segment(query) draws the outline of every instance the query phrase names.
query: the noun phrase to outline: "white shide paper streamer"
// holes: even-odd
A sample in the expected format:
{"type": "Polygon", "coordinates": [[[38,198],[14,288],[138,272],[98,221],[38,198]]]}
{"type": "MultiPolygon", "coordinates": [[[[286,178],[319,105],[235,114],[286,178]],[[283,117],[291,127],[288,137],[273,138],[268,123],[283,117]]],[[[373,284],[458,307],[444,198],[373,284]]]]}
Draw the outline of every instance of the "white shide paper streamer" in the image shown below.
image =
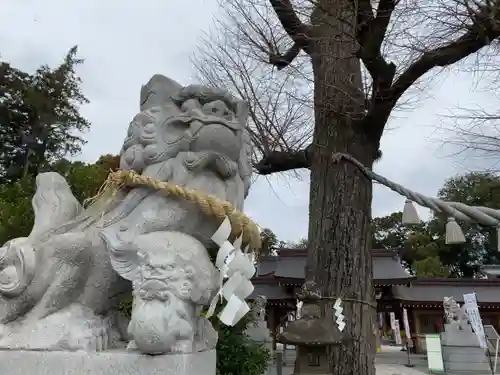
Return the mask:
{"type": "Polygon", "coordinates": [[[346,325],[344,321],[345,316],[341,313],[343,312],[342,301],[340,298],[337,298],[335,302],[333,307],[335,311],[335,316],[337,317],[336,322],[338,326],[339,331],[343,331],[346,325]]]}
{"type": "Polygon", "coordinates": [[[210,318],[214,314],[216,306],[219,300],[225,299],[227,303],[219,316],[220,321],[226,325],[233,326],[239,322],[251,309],[244,300],[253,292],[254,287],[250,280],[255,273],[255,268],[246,251],[241,252],[242,237],[240,236],[232,245],[228,240],[231,233],[231,223],[227,216],[223,222],[211,238],[219,247],[215,264],[220,272],[220,286],[217,294],[212,301],[205,317],[210,318]],[[224,278],[228,279],[224,284],[224,278]]]}

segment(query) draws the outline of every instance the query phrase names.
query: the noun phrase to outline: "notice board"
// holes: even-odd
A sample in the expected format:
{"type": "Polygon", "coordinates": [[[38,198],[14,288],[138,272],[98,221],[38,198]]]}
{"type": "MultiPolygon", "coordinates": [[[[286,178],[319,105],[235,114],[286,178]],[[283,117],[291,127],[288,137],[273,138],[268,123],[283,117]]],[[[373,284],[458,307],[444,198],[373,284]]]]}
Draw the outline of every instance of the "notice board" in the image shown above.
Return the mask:
{"type": "Polygon", "coordinates": [[[425,336],[426,340],[427,356],[429,372],[433,374],[444,374],[444,366],[442,356],[441,342],[439,334],[428,334],[425,336]]]}

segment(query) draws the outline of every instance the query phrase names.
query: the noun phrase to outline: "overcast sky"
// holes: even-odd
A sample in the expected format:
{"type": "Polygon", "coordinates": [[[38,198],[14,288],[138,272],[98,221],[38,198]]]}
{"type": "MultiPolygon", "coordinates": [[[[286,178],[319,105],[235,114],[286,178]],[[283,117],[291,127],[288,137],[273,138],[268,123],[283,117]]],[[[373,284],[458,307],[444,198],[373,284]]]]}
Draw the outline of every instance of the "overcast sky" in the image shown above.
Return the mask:
{"type": "MultiPolygon", "coordinates": [[[[82,112],[92,122],[92,130],[84,136],[88,142],[79,159],[92,162],[102,154],[119,152],[129,122],[137,112],[140,86],[156,73],[164,74],[185,84],[189,83],[192,72],[189,62],[189,55],[194,49],[201,33],[209,28],[217,11],[217,0],[147,0],[143,1],[91,0],[84,1],[62,0],[0,0],[0,56],[20,69],[32,71],[42,64],[57,65],[71,46],[78,44],[80,56],[85,58],[85,64],[78,70],[83,80],[83,90],[92,103],[82,108],[82,112]]],[[[432,96],[420,102],[414,110],[400,115],[389,122],[392,129],[384,137],[382,143],[383,159],[376,167],[376,171],[420,193],[435,195],[445,179],[470,167],[442,155],[435,128],[443,120],[440,116],[457,107],[479,102],[488,103],[488,95],[484,93],[472,93],[473,81],[468,74],[456,74],[452,72],[441,76],[432,87],[432,96]]],[[[308,187],[307,178],[302,182],[273,179],[271,186],[265,178],[260,178],[253,187],[246,204],[246,212],[262,226],[271,228],[281,240],[296,240],[307,235],[308,215],[308,187]]],[[[403,208],[404,198],[376,185],[373,206],[374,216],[381,216],[403,208]]]]}

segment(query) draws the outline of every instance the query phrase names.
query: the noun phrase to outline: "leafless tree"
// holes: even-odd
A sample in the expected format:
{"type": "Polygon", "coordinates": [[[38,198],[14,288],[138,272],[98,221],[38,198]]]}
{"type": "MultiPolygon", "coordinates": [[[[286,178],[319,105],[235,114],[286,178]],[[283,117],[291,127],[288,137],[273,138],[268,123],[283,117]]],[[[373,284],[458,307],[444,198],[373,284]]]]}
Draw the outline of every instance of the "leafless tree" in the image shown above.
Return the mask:
{"type": "MultiPolygon", "coordinates": [[[[219,43],[212,36],[204,41],[205,60],[197,65],[204,78],[213,84],[222,85],[249,99],[253,110],[251,127],[260,159],[254,166],[260,174],[269,174],[299,168],[309,168],[311,172],[310,211],[308,242],[309,251],[306,278],[318,282],[325,296],[347,298],[361,302],[347,302],[345,307],[347,340],[341,345],[330,347],[328,352],[332,375],[375,375],[373,326],[376,312],[365,302],[373,300],[370,223],[371,217],[372,184],[360,170],[337,154],[348,154],[370,169],[378,155],[381,136],[396,106],[409,99],[409,90],[419,87],[429,77],[428,73],[457,63],[474,54],[481,64],[482,52],[500,37],[500,0],[296,0],[227,0],[223,2],[226,12],[218,21],[219,43]],[[312,98],[313,122],[305,110],[310,108],[312,98]],[[252,87],[261,88],[256,96],[252,91],[252,87]],[[268,113],[270,109],[277,110],[278,114],[268,113]]],[[[335,319],[331,303],[325,303],[323,313],[334,325],[335,319]]]]}
{"type": "MultiPolygon", "coordinates": [[[[487,92],[489,107],[479,103],[472,107],[462,107],[457,109],[453,109],[450,114],[444,115],[442,123],[437,129],[435,139],[444,145],[443,150],[446,156],[451,156],[455,159],[471,164],[471,162],[478,161],[474,165],[475,169],[479,168],[491,172],[498,172],[500,169],[500,109],[500,87],[496,79],[492,82],[488,79],[482,86],[487,92]]],[[[500,73],[498,65],[496,68],[497,72],[490,72],[496,74],[500,73]]],[[[500,52],[496,61],[500,64],[500,52]]],[[[495,76],[490,75],[488,78],[496,78],[495,76]]]]}
{"type": "Polygon", "coordinates": [[[441,132],[439,134],[438,141],[443,143],[445,155],[469,162],[476,160],[482,164],[476,166],[488,171],[498,171],[500,160],[500,112],[488,112],[482,107],[461,109],[460,112],[450,116],[446,116],[446,120],[440,128],[441,132]],[[452,146],[447,149],[446,146],[452,146]]]}
{"type": "Polygon", "coordinates": [[[472,93],[482,95],[482,99],[487,97],[486,103],[480,101],[472,106],[454,108],[442,116],[441,123],[436,129],[435,140],[443,145],[445,155],[452,157],[456,160],[465,162],[469,165],[475,161],[480,162],[473,165],[473,169],[482,169],[486,171],[499,172],[500,154],[500,102],[500,44],[499,40],[494,40],[489,48],[482,49],[478,54],[481,62],[480,66],[468,64],[461,66],[461,70],[471,71],[476,79],[472,93]]]}
{"type": "Polygon", "coordinates": [[[198,51],[193,55],[192,60],[199,81],[207,84],[224,88],[248,100],[250,122],[248,127],[255,147],[254,164],[275,150],[287,154],[303,149],[311,142],[313,125],[312,84],[307,59],[302,59],[300,66],[289,72],[278,72],[272,65],[263,62],[268,60],[267,50],[260,50],[258,36],[270,34],[277,45],[285,39],[285,35],[275,35],[273,29],[279,30],[279,25],[272,25],[265,22],[253,23],[250,17],[261,17],[263,20],[270,15],[261,15],[260,11],[271,11],[267,8],[260,8],[255,4],[231,0],[225,5],[232,8],[223,20],[218,20],[213,30],[201,39],[198,51]],[[248,20],[249,28],[242,27],[242,23],[248,20]]]}

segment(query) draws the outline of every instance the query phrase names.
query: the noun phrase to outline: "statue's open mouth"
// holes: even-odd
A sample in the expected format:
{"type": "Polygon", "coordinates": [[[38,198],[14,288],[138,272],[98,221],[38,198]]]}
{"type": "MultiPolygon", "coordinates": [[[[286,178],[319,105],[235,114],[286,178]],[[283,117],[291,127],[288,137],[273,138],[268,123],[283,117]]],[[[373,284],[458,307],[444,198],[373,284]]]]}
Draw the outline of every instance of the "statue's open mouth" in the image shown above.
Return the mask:
{"type": "Polygon", "coordinates": [[[203,126],[219,125],[227,128],[235,132],[240,130],[239,124],[233,121],[229,121],[222,118],[218,116],[206,115],[201,116],[192,114],[188,115],[187,114],[174,117],[176,118],[171,120],[178,121],[188,124],[192,127],[192,125],[197,123],[202,126],[198,126],[198,129],[192,129],[192,134],[195,135],[198,130],[203,126]]]}
{"type": "MultiPolygon", "coordinates": [[[[218,116],[207,115],[199,113],[191,114],[184,113],[169,118],[162,124],[160,126],[166,129],[179,128],[183,129],[182,135],[178,138],[170,140],[164,140],[165,144],[175,144],[179,142],[183,139],[188,142],[190,142],[195,139],[200,130],[207,126],[221,126],[228,129],[235,135],[240,129],[238,122],[226,120],[218,116]]],[[[156,144],[158,132],[148,127],[144,127],[139,137],[141,144],[145,145],[156,144]]]]}
{"type": "Polygon", "coordinates": [[[160,290],[164,290],[168,289],[168,286],[166,282],[164,276],[161,280],[159,277],[155,277],[148,275],[144,280],[141,286],[143,288],[142,289],[159,291],[160,290]]]}
{"type": "Polygon", "coordinates": [[[155,300],[168,301],[170,294],[168,286],[164,280],[155,279],[148,276],[141,284],[139,290],[139,296],[144,300],[155,300]]]}

